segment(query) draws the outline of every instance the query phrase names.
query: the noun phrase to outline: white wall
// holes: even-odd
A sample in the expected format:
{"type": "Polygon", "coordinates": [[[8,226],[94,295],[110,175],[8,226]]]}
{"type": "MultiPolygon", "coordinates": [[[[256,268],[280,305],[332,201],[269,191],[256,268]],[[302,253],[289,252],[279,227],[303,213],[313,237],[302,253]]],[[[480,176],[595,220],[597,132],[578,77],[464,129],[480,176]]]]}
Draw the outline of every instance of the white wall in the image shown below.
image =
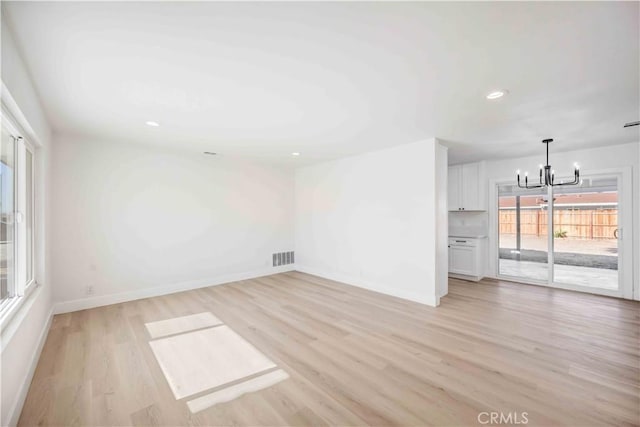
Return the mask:
{"type": "Polygon", "coordinates": [[[488,231],[488,212],[484,211],[480,212],[476,211],[453,211],[449,213],[449,228],[450,234],[454,235],[462,230],[479,235],[486,235],[488,231]]]}
{"type": "Polygon", "coordinates": [[[271,267],[272,252],[293,250],[293,170],[195,153],[187,153],[117,142],[56,136],[54,157],[52,227],[54,298],[58,312],[111,303],[282,271],[271,267]],[[93,287],[93,295],[87,295],[87,286],[93,287]]]}
{"type": "MultiPolygon", "coordinates": [[[[589,172],[597,172],[598,170],[630,167],[632,171],[632,180],[633,208],[632,212],[633,224],[633,230],[625,230],[625,237],[633,240],[634,253],[628,257],[629,262],[639,259],[637,254],[640,250],[640,163],[639,156],[640,144],[634,143],[621,145],[559,153],[554,153],[552,144],[550,151],[550,163],[558,173],[563,171],[570,175],[575,161],[580,164],[582,176],[588,176],[589,172]]],[[[542,145],[540,156],[522,158],[488,161],[486,165],[486,175],[487,185],[490,190],[491,180],[514,180],[516,170],[536,172],[540,163],[544,163],[544,153],[542,145]]],[[[481,225],[485,220],[490,222],[496,219],[486,214],[469,215],[465,213],[459,214],[450,214],[450,221],[458,223],[464,220],[466,226],[481,225]]],[[[489,234],[489,258],[487,268],[487,276],[495,277],[496,261],[495,257],[496,237],[489,234]]],[[[638,263],[634,263],[633,269],[633,282],[636,288],[635,296],[637,300],[640,293],[638,286],[640,280],[640,272],[638,263]]],[[[490,208],[496,201],[489,200],[487,204],[490,208]]]]}
{"type": "Polygon", "coordinates": [[[448,193],[448,170],[447,166],[448,160],[448,156],[447,147],[437,143],[436,148],[435,181],[436,183],[436,204],[435,202],[436,227],[435,231],[436,237],[436,282],[438,286],[437,294],[440,297],[447,295],[448,291],[448,193]]]}
{"type": "Polygon", "coordinates": [[[7,23],[2,18],[1,29],[1,77],[3,86],[2,99],[3,103],[10,111],[18,125],[25,131],[25,137],[31,140],[36,146],[36,162],[35,166],[36,180],[36,218],[35,277],[39,285],[27,299],[20,309],[2,329],[2,347],[0,377],[0,424],[4,426],[16,424],[51,320],[51,284],[49,267],[48,234],[48,215],[50,160],[51,145],[50,140],[51,131],[19,51],[7,23]]]}
{"type": "Polygon", "coordinates": [[[296,170],[295,206],[296,210],[296,269],[385,293],[435,306],[439,301],[437,292],[444,287],[436,285],[437,266],[436,233],[438,216],[435,207],[438,197],[435,176],[438,162],[443,162],[442,168],[446,168],[446,152],[436,155],[437,141],[433,139],[302,168],[296,170]]]}

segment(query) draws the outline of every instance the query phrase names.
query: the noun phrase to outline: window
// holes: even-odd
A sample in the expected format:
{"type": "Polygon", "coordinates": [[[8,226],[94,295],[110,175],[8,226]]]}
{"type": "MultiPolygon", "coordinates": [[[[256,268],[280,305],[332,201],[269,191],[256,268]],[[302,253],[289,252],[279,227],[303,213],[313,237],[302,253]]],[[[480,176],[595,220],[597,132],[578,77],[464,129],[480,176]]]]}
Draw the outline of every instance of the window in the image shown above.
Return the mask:
{"type": "Polygon", "coordinates": [[[15,267],[14,263],[15,257],[15,232],[13,219],[15,203],[15,187],[14,183],[15,169],[15,142],[13,137],[3,126],[0,153],[0,241],[0,280],[2,304],[6,300],[14,295],[15,286],[15,267]]]}
{"type": "Polygon", "coordinates": [[[35,221],[34,204],[34,152],[30,144],[21,137],[16,128],[4,117],[2,124],[2,131],[0,149],[0,316],[4,316],[8,309],[16,305],[29,289],[34,282],[34,225],[35,221]]]}

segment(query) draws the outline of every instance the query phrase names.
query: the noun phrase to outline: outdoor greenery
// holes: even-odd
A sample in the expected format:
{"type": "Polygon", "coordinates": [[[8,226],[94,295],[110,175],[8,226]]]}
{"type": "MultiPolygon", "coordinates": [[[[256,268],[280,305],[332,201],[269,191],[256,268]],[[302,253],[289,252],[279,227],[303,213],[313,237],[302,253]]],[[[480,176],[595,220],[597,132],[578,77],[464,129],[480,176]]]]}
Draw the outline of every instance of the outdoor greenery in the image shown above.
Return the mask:
{"type": "Polygon", "coordinates": [[[554,232],[554,237],[557,238],[566,238],[567,236],[567,231],[561,230],[559,230],[554,232]]]}

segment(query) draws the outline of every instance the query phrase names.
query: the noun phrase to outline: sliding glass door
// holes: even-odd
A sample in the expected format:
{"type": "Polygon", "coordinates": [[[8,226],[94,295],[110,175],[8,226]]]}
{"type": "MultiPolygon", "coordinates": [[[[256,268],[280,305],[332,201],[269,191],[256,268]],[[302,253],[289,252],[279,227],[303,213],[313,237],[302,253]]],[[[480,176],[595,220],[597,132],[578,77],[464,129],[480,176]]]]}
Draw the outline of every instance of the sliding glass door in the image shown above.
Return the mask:
{"type": "Polygon", "coordinates": [[[612,173],[584,177],[582,185],[528,190],[518,188],[515,184],[497,184],[498,276],[528,282],[591,292],[622,296],[623,281],[620,272],[621,261],[619,244],[622,236],[621,207],[621,175],[612,173]]]}
{"type": "Polygon", "coordinates": [[[499,237],[499,275],[519,277],[542,282],[547,282],[549,275],[547,225],[547,213],[546,193],[544,189],[524,192],[513,185],[503,185],[498,187],[499,199],[499,208],[498,213],[499,225],[498,229],[499,237]]]}
{"type": "Polygon", "coordinates": [[[563,284],[614,290],[619,290],[618,257],[618,238],[619,234],[618,217],[618,178],[613,176],[587,178],[579,188],[575,187],[554,188],[553,240],[554,250],[554,282],[563,284]]]}

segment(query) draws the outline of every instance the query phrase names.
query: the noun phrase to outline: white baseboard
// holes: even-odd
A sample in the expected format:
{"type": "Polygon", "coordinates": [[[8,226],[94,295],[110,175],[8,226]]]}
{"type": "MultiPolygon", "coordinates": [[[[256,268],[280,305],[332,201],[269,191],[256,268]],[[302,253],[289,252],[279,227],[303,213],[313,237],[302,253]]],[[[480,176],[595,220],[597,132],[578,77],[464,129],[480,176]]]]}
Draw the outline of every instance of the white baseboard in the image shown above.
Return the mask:
{"type": "Polygon", "coordinates": [[[474,282],[478,282],[482,280],[482,279],[487,276],[472,276],[464,275],[453,273],[448,273],[448,277],[450,278],[454,278],[467,281],[474,282]]]}
{"type": "Polygon", "coordinates": [[[296,264],[296,271],[298,271],[322,277],[328,279],[384,294],[419,303],[434,307],[439,305],[440,299],[437,295],[430,296],[418,294],[402,290],[394,289],[384,285],[335,273],[323,271],[307,266],[296,264]]]}
{"type": "Polygon", "coordinates": [[[169,294],[196,289],[218,285],[242,280],[246,280],[270,275],[295,270],[295,264],[285,265],[287,266],[274,267],[242,273],[228,275],[205,279],[176,283],[169,285],[142,289],[126,292],[96,296],[87,298],[58,302],[54,304],[54,314],[60,314],[130,301],[169,294]]]}
{"type": "Polygon", "coordinates": [[[31,358],[29,362],[29,369],[25,378],[20,388],[17,393],[17,398],[13,407],[10,411],[8,419],[10,421],[5,425],[13,426],[17,425],[25,401],[43,348],[53,319],[53,308],[52,306],[48,314],[48,319],[45,323],[38,339],[37,349],[31,354],[31,358]]]}

